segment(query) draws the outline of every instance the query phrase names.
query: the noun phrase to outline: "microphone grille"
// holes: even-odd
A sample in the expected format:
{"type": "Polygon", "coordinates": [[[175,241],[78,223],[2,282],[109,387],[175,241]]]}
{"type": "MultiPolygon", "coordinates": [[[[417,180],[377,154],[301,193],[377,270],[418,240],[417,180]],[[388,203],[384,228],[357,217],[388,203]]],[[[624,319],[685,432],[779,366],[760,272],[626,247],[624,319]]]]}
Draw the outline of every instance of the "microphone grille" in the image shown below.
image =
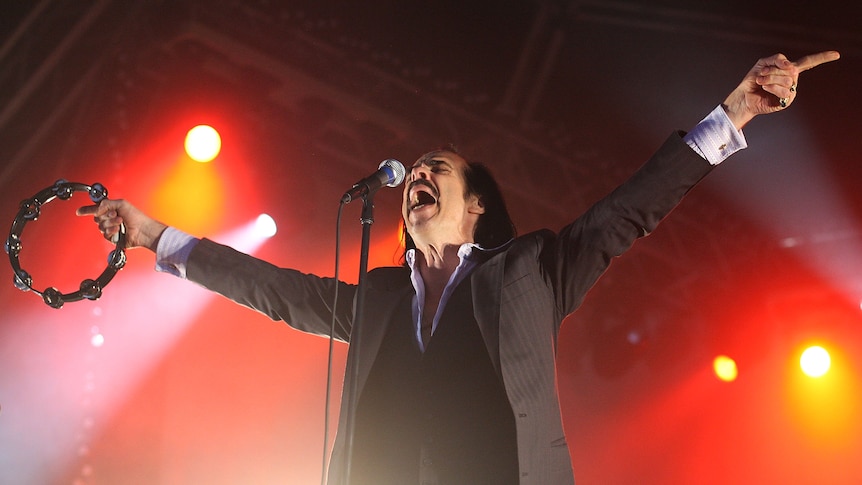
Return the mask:
{"type": "Polygon", "coordinates": [[[391,176],[389,181],[386,185],[389,187],[395,187],[399,185],[404,181],[406,174],[406,170],[402,163],[395,159],[387,159],[382,162],[379,167],[380,168],[388,167],[391,171],[391,176]]]}

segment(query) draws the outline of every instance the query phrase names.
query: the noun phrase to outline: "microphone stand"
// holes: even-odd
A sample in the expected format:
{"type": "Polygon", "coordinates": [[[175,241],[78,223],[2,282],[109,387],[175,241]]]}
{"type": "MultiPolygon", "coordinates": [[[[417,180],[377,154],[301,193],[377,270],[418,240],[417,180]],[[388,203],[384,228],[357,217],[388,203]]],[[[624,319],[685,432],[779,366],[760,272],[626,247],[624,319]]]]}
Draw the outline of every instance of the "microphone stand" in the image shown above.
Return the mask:
{"type": "Polygon", "coordinates": [[[355,310],[355,316],[350,336],[349,348],[353,356],[349,377],[350,386],[346,397],[347,405],[344,409],[348,412],[345,418],[347,435],[345,471],[345,484],[349,484],[352,470],[352,461],[356,412],[358,402],[359,352],[361,340],[360,333],[364,313],[366,286],[366,280],[370,242],[371,225],[373,224],[373,192],[362,196],[363,203],[361,217],[362,230],[358,282],[355,310]]]}

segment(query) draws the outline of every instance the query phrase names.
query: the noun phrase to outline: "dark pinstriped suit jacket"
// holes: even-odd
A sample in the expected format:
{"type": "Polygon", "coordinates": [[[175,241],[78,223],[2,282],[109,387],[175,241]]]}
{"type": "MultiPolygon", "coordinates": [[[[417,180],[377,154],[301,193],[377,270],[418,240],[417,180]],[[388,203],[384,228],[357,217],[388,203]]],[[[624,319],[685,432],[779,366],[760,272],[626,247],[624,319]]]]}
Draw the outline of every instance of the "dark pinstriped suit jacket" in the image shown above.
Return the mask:
{"type": "MultiPolygon", "coordinates": [[[[475,312],[488,352],[503,381],[516,421],[521,484],[568,484],[574,481],[569,453],[563,431],[555,380],[556,341],[562,320],[577,308],[613,258],[628,249],[636,239],[649,233],[712,167],[687,146],[677,132],[631,178],[558,233],[546,230],[523,235],[479,266],[470,274],[475,312]]],[[[303,331],[326,336],[329,331],[334,280],[280,268],[204,239],[193,251],[188,262],[188,278],[241,304],[248,306],[303,331]]],[[[365,324],[360,327],[362,344],[361,355],[348,350],[347,377],[358,364],[358,380],[345,382],[345,396],[353,385],[361,392],[386,329],[392,322],[410,318],[410,301],[414,292],[405,268],[379,268],[369,272],[365,324]]],[[[340,303],[336,312],[336,338],[349,342],[353,319],[355,285],[341,284],[340,303]]],[[[341,484],[345,441],[342,421],[333,451],[330,483],[341,484]]],[[[347,413],[342,402],[342,418],[347,413]]]]}

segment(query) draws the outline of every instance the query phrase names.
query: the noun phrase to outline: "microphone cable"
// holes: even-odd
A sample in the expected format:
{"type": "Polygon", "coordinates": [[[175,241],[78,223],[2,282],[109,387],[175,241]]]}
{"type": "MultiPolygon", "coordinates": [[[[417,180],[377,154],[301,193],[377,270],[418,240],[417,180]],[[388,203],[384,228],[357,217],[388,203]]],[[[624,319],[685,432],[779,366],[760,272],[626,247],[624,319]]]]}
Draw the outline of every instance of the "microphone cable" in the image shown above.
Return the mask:
{"type": "MultiPolygon", "coordinates": [[[[380,164],[377,172],[359,182],[341,198],[336,219],[334,280],[335,286],[333,294],[332,313],[330,326],[325,398],[323,455],[322,464],[321,485],[326,485],[329,457],[329,438],[332,377],[334,346],[334,337],[336,322],[336,315],[340,283],[339,279],[341,223],[344,206],[360,195],[365,198],[382,186],[395,187],[403,182],[406,174],[405,167],[396,159],[387,159],[380,164]]],[[[347,467],[349,474],[352,447],[348,446],[347,467]]],[[[352,434],[352,429],[348,429],[348,433],[352,434]]],[[[351,435],[346,439],[352,439],[351,435]]]]}
{"type": "Polygon", "coordinates": [[[334,338],[336,319],[336,312],[338,301],[338,296],[340,283],[339,278],[340,252],[340,232],[342,215],[345,204],[343,201],[339,205],[336,220],[334,270],[334,277],[335,285],[333,297],[332,312],[329,335],[329,340],[327,364],[324,420],[324,434],[321,481],[321,485],[326,485],[328,470],[329,455],[330,415],[332,378],[333,370],[334,338]]]}

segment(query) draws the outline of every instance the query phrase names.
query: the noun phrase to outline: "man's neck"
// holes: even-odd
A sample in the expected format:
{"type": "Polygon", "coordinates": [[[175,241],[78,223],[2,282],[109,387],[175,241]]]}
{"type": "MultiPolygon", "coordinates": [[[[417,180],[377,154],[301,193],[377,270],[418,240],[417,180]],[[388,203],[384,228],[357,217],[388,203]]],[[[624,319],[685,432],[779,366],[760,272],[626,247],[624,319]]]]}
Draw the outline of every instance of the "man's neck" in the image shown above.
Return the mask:
{"type": "Polygon", "coordinates": [[[447,283],[450,277],[457,267],[460,261],[458,254],[460,248],[462,244],[442,244],[438,245],[427,245],[417,246],[416,263],[421,275],[427,286],[442,287],[447,283]]]}

